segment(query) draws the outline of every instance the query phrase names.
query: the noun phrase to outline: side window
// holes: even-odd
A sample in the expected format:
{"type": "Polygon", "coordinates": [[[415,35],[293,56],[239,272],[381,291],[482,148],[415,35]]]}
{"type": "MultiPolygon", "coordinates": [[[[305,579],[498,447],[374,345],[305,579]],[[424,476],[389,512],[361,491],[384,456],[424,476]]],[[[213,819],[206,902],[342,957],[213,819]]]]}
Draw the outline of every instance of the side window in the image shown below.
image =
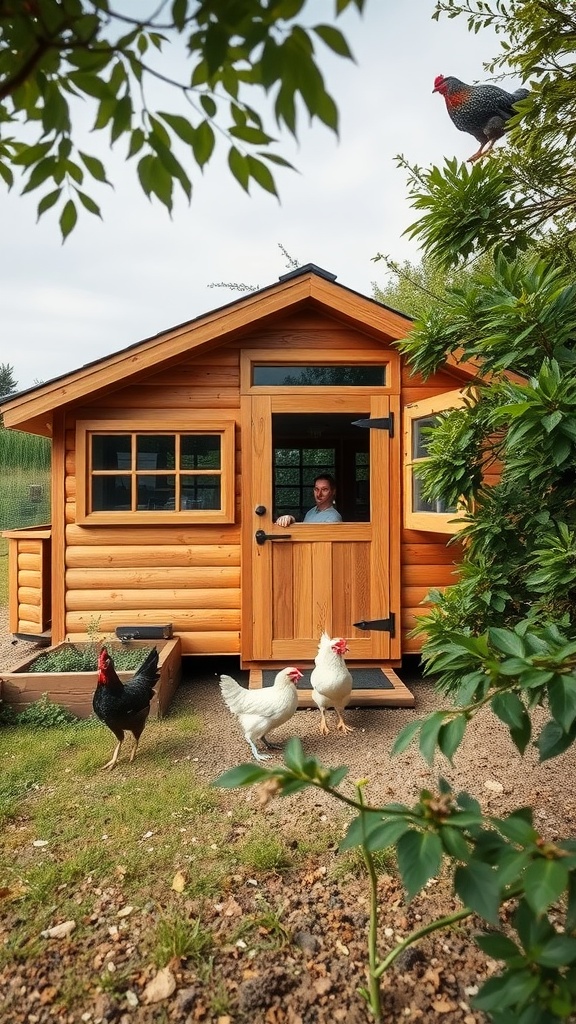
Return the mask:
{"type": "Polygon", "coordinates": [[[404,411],[404,450],[403,454],[404,472],[404,524],[406,528],[451,534],[457,532],[460,527],[457,521],[463,514],[463,512],[440,501],[429,501],[422,496],[422,482],[415,472],[415,466],[426,458],[429,437],[428,430],[434,426],[440,413],[464,405],[464,397],[461,391],[452,391],[407,406],[404,411]]]}
{"type": "Polygon", "coordinates": [[[234,522],[234,422],[188,431],[117,430],[117,424],[78,424],[77,435],[77,522],[172,522],[179,520],[206,522],[234,522]]]}

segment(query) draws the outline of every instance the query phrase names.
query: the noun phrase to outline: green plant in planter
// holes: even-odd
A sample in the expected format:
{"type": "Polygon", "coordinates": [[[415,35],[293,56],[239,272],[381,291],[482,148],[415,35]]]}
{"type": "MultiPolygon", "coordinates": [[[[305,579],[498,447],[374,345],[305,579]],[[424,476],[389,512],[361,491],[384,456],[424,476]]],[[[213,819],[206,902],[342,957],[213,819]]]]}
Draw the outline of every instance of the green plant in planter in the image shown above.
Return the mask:
{"type": "Polygon", "coordinates": [[[90,641],[81,645],[66,643],[57,649],[40,654],[29,666],[29,671],[33,673],[76,672],[96,672],[99,652],[103,645],[111,648],[116,671],[129,671],[138,669],[152,649],[152,647],[139,647],[135,648],[123,646],[117,647],[113,646],[116,642],[100,634],[100,619],[92,619],[86,628],[90,641]]]}

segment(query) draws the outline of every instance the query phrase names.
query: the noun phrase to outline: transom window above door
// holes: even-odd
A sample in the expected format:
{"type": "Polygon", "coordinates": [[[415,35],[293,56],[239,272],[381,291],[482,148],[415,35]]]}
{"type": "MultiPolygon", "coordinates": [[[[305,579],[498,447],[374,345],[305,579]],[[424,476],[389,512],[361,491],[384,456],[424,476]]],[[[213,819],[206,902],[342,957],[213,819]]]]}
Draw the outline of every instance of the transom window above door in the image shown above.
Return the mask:
{"type": "Polygon", "coordinates": [[[344,347],[341,335],[333,348],[324,348],[315,342],[315,333],[311,330],[309,348],[263,348],[245,349],[241,352],[241,394],[291,394],[300,395],[306,392],[322,394],[343,394],[364,396],[382,392],[400,393],[400,365],[398,353],[383,349],[381,353],[375,348],[355,348],[352,341],[344,347]]]}
{"type": "Polygon", "coordinates": [[[257,386],[318,387],[345,387],[384,386],[386,382],[386,368],[385,364],[372,366],[330,365],[252,365],[252,385],[257,386]]]}

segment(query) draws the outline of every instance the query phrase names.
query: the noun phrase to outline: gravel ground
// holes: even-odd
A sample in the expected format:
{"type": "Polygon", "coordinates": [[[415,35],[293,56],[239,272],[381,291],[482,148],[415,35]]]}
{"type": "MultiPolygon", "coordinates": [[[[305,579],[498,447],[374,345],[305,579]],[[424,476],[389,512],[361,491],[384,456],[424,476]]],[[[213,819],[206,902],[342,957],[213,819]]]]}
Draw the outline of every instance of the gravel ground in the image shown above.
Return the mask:
{"type": "MultiPolygon", "coordinates": [[[[401,677],[416,696],[415,708],[391,709],[349,708],[345,718],[355,731],[344,737],[332,731],[328,737],[319,736],[317,711],[302,710],[272,737],[280,743],[293,734],[300,737],[307,752],[321,759],[328,765],[348,764],[351,778],[370,778],[368,794],[372,803],[392,800],[411,801],[441,773],[456,790],[466,790],[479,800],[486,811],[497,814],[528,804],[534,805],[539,826],[552,838],[574,833],[576,821],[576,745],[556,760],[539,764],[536,750],[530,746],[522,759],[511,741],[507,729],[488,711],[480,714],[470,725],[452,766],[442,759],[432,771],[413,748],[391,760],[389,752],[395,736],[404,725],[443,706],[429,682],[422,680],[415,665],[401,671],[401,677]]],[[[202,720],[201,734],[196,740],[197,772],[208,780],[240,762],[250,760],[250,752],[234,720],[223,707],[217,683],[217,672],[235,672],[229,659],[185,660],[183,684],[175,699],[175,708],[189,702],[202,720]]],[[[0,665],[5,671],[39,649],[33,644],[13,640],[9,634],[7,610],[0,607],[0,665]]],[[[537,711],[534,716],[535,732],[546,717],[537,711]]]]}
{"type": "MultiPolygon", "coordinates": [[[[223,902],[203,905],[202,914],[216,939],[213,980],[206,980],[190,961],[169,964],[171,996],[146,1006],[147,985],[156,982],[153,969],[139,953],[139,941],[150,929],[150,920],[135,911],[125,934],[116,927],[123,898],[119,886],[107,888],[94,912],[94,927],[87,944],[63,943],[37,962],[11,963],[0,974],[0,999],[7,1024],[98,1024],[107,1021],[128,1024],[286,1024],[368,1024],[369,1016],[357,990],[365,972],[366,884],[362,878],[331,875],[331,865],[318,861],[285,877],[272,872],[259,881],[258,895],[274,905],[281,899],[287,908],[285,921],[291,940],[282,950],[256,951],[250,960],[226,939],[233,923],[255,912],[255,890],[240,877],[223,902]],[[89,980],[113,954],[117,970],[126,970],[132,996],[109,994],[92,983],[91,995],[66,1008],[59,1003],[62,980],[75,971],[89,980]],[[226,1009],[217,1010],[214,999],[215,981],[227,997],[226,1009]]],[[[373,805],[394,800],[413,803],[422,788],[433,788],[439,772],[458,790],[465,789],[479,800],[486,812],[499,815],[530,803],[540,833],[549,840],[574,834],[576,819],[576,749],[540,766],[532,746],[522,759],[512,745],[507,730],[487,711],[471,723],[452,767],[442,759],[432,771],[413,748],[393,759],[388,755],[395,736],[404,725],[441,707],[441,700],[413,668],[399,672],[416,697],[415,709],[347,709],[346,718],[355,731],[348,735],[319,736],[317,711],[301,711],[273,736],[279,742],[298,734],[306,751],[331,766],[347,763],[351,779],[368,777],[367,797],[373,805]]],[[[449,1024],[483,1024],[487,1018],[471,1008],[470,998],[486,978],[501,966],[481,953],[471,937],[481,924],[471,919],[465,926],[430,936],[411,949],[388,971],[383,983],[386,1024],[415,1021],[449,1024]]],[[[191,658],[185,665],[185,679],[174,700],[173,713],[191,705],[201,722],[200,732],[190,741],[189,756],[198,779],[208,782],[233,765],[249,760],[250,753],[234,719],[221,704],[216,672],[234,672],[228,658],[195,663],[191,658]]],[[[378,882],[382,913],[380,949],[427,921],[455,908],[446,878],[433,880],[407,907],[397,878],[384,874],[378,882]]],[[[295,820],[329,820],[335,804],[326,794],[308,791],[270,805],[280,815],[279,826],[293,829],[295,820]]],[[[0,666],[6,670],[34,651],[34,645],[13,642],[7,632],[7,612],[0,608],[0,666]]],[[[133,772],[147,771],[146,750],[170,741],[170,714],[161,722],[149,721],[133,772]]],[[[75,899],[86,900],[86,881],[78,880],[75,899]]],[[[130,776],[133,767],[120,762],[117,771],[130,776]]],[[[545,717],[536,711],[534,721],[536,731],[545,717]]],[[[239,799],[253,799],[252,791],[242,791],[239,799]]]]}

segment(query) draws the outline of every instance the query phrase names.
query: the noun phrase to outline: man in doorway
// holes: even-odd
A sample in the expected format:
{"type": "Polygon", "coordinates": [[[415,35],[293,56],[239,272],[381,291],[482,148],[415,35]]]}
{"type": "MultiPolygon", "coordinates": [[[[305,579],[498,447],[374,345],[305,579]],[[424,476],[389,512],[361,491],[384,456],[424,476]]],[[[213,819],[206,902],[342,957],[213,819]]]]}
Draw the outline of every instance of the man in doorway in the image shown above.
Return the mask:
{"type": "MultiPolygon", "coordinates": [[[[315,477],[313,484],[313,488],[315,505],[305,514],[303,522],[307,524],[318,523],[342,523],[342,517],[334,506],[334,502],[336,494],[336,481],[330,474],[322,473],[315,477]]],[[[296,518],[290,514],[279,516],[275,524],[287,528],[296,522],[296,518]]]]}

